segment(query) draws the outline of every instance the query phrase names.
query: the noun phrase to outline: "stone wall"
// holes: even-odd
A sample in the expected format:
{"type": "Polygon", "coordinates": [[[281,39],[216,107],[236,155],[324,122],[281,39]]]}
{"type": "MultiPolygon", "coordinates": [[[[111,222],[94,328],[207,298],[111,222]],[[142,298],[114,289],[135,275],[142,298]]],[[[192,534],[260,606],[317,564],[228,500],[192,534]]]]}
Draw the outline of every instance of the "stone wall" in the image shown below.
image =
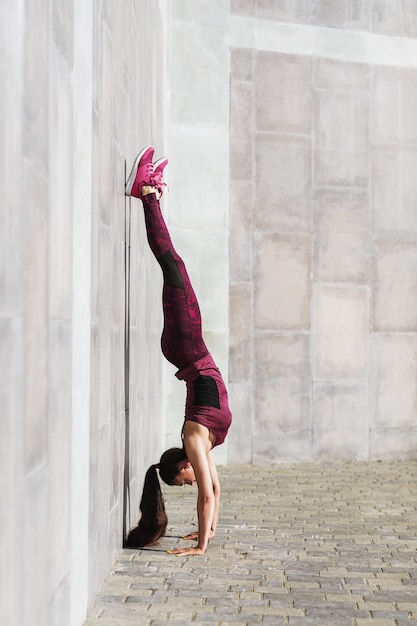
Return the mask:
{"type": "Polygon", "coordinates": [[[416,408],[417,316],[417,179],[413,173],[417,159],[417,115],[415,105],[417,86],[417,11],[411,2],[284,2],[232,0],[230,23],[231,74],[230,165],[230,387],[236,422],[229,442],[230,460],[259,462],[325,459],[372,459],[414,456],[417,448],[416,408]]]}
{"type": "Polygon", "coordinates": [[[124,201],[125,171],[142,145],[153,142],[163,148],[166,94],[165,83],[167,8],[164,0],[116,3],[105,0],[61,2],[2,2],[0,11],[2,95],[0,99],[1,150],[1,187],[0,362],[1,366],[0,475],[2,499],[0,553],[1,573],[0,622],[8,625],[81,625],[88,605],[121,546],[125,511],[127,527],[137,520],[140,493],[145,466],[159,454],[162,446],[161,359],[158,345],[161,322],[160,301],[153,296],[160,273],[146,247],[140,203],[124,201]],[[130,386],[125,395],[125,297],[127,240],[130,244],[131,289],[130,386]],[[124,495],[124,461],[130,461],[126,476],[131,492],[124,495]],[[125,453],[125,441],[129,440],[130,456],[125,453]]]}

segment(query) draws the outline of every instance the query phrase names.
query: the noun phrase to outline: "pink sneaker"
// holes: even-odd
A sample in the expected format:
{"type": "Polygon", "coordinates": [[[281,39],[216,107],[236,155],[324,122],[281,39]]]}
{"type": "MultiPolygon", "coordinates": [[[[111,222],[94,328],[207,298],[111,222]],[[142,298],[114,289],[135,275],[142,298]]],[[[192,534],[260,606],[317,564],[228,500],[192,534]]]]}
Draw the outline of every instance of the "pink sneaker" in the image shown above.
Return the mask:
{"type": "Polygon", "coordinates": [[[137,198],[141,198],[141,190],[144,185],[154,185],[153,180],[153,167],[152,162],[154,154],[154,148],[151,146],[147,146],[137,155],[125,187],[125,194],[128,196],[133,196],[137,198]]]}
{"type": "Polygon", "coordinates": [[[153,165],[153,178],[152,176],[153,183],[158,189],[162,194],[162,187],[167,185],[163,180],[164,169],[168,163],[168,159],[164,157],[156,161],[153,165]]]}

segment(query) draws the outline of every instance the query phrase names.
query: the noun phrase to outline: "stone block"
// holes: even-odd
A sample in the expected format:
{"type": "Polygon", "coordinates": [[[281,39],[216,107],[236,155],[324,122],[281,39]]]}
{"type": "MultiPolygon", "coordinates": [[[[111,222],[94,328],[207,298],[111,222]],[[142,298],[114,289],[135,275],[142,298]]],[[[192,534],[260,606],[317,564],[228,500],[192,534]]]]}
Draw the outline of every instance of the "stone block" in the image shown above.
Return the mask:
{"type": "Polygon", "coordinates": [[[49,75],[50,87],[56,95],[51,101],[49,109],[49,127],[50,131],[49,150],[49,202],[50,206],[48,235],[49,243],[49,269],[48,273],[49,293],[48,313],[53,318],[70,319],[72,312],[72,251],[73,155],[72,151],[73,143],[73,119],[71,79],[66,63],[55,46],[50,47],[50,70],[49,75]]]}
{"type": "Polygon", "coordinates": [[[363,91],[367,92],[369,90],[371,74],[370,65],[362,63],[342,62],[341,61],[322,57],[318,57],[314,59],[313,72],[313,84],[316,89],[329,89],[335,91],[344,91],[348,92],[363,91]]]}
{"type": "MultiPolygon", "coordinates": [[[[246,48],[240,49],[232,48],[230,52],[230,63],[231,81],[253,81],[253,71],[254,51],[246,48]]],[[[242,0],[246,5],[248,4],[246,0],[242,0]]]]}
{"type": "Polygon", "coordinates": [[[371,4],[365,0],[358,1],[356,0],[346,0],[343,2],[334,2],[331,0],[317,0],[312,7],[312,16],[314,24],[318,26],[351,30],[369,31],[371,18],[371,4]]]}
{"type": "Polygon", "coordinates": [[[227,231],[205,229],[202,240],[200,231],[195,232],[191,229],[175,229],[171,229],[174,240],[178,243],[177,248],[186,265],[200,305],[204,332],[211,331],[223,331],[228,329],[228,306],[229,276],[227,247],[228,235],[227,231]],[[201,246],[204,240],[204,247],[201,246]]]}
{"type": "Polygon", "coordinates": [[[368,434],[369,430],[369,399],[368,382],[364,383],[315,383],[314,388],[313,421],[313,453],[315,459],[328,460],[352,459],[357,460],[368,460],[369,450],[368,434]]]}
{"type": "Polygon", "coordinates": [[[310,274],[311,254],[311,239],[309,235],[292,235],[284,236],[257,232],[255,238],[254,281],[255,286],[254,299],[254,322],[256,330],[308,330],[310,326],[310,310],[311,288],[310,274]]]}
{"type": "Polygon", "coordinates": [[[252,411],[252,405],[253,401],[252,394],[252,388],[248,381],[242,381],[238,382],[231,382],[228,386],[230,408],[233,416],[233,421],[228,436],[229,463],[252,463],[252,426],[253,422],[252,411]]]}
{"type": "Polygon", "coordinates": [[[255,56],[255,100],[256,130],[266,132],[276,132],[288,134],[309,134],[311,130],[311,116],[312,98],[311,93],[312,71],[312,60],[308,57],[304,57],[297,55],[258,51],[255,56]]]}
{"type": "Polygon", "coordinates": [[[219,17],[215,28],[207,26],[205,22],[172,22],[170,32],[171,46],[170,50],[171,112],[171,120],[176,123],[195,124],[204,124],[210,126],[224,126],[228,124],[229,112],[229,52],[227,32],[227,21],[219,17]]]}
{"type": "Polygon", "coordinates": [[[48,526],[48,477],[45,465],[25,478],[22,513],[23,521],[21,534],[19,538],[23,555],[30,555],[30,558],[26,558],[20,572],[19,579],[20,589],[24,590],[24,602],[20,601],[22,605],[21,624],[38,624],[47,623],[47,604],[44,599],[48,597],[48,550],[49,546],[48,539],[48,533],[44,531],[48,526]]]}
{"type": "Polygon", "coordinates": [[[377,144],[398,144],[400,131],[400,88],[401,72],[397,67],[374,66],[372,74],[370,97],[370,138],[372,143],[377,144]]]}
{"type": "Polygon", "coordinates": [[[167,178],[170,194],[167,202],[169,218],[169,222],[174,225],[189,228],[224,228],[228,224],[226,219],[229,191],[229,135],[228,130],[221,128],[212,128],[201,126],[192,126],[170,125],[170,163],[167,178]],[[198,187],[198,200],[193,192],[198,187]],[[170,181],[179,181],[174,185],[170,186],[170,181]]]}
{"type": "Polygon", "coordinates": [[[231,145],[230,154],[230,181],[235,181],[237,180],[246,182],[248,181],[252,181],[254,177],[254,161],[253,157],[254,151],[254,141],[252,138],[250,142],[235,142],[231,145]]]}
{"type": "Polygon", "coordinates": [[[37,4],[31,3],[24,7],[25,14],[24,31],[18,35],[24,37],[24,61],[23,65],[24,81],[23,104],[23,153],[40,172],[46,174],[48,170],[48,144],[49,140],[48,123],[48,102],[45,98],[49,87],[49,65],[48,61],[49,47],[49,13],[50,9],[48,0],[40,0],[37,4]]]}
{"type": "Polygon", "coordinates": [[[368,289],[364,287],[333,285],[316,285],[313,299],[314,315],[314,380],[368,379],[368,344],[369,314],[368,289]]]}
{"type": "Polygon", "coordinates": [[[417,232],[417,178],[415,174],[415,167],[417,160],[417,150],[411,147],[408,149],[404,149],[401,155],[401,198],[402,202],[401,211],[402,218],[401,223],[406,231],[417,232]]]}
{"type": "Polygon", "coordinates": [[[25,364],[25,372],[22,392],[25,398],[24,417],[23,454],[25,471],[29,472],[45,462],[47,453],[46,444],[47,429],[46,414],[48,386],[48,370],[47,357],[48,343],[47,328],[48,288],[47,284],[48,270],[48,230],[47,226],[48,196],[47,180],[29,161],[25,160],[23,169],[25,218],[24,259],[25,274],[24,279],[25,293],[24,340],[25,364]]]}
{"type": "Polygon", "coordinates": [[[62,580],[69,573],[70,563],[70,532],[71,472],[70,468],[71,458],[71,450],[67,443],[71,440],[71,325],[69,321],[63,320],[50,320],[48,331],[49,346],[48,351],[49,384],[48,403],[48,445],[49,487],[48,493],[50,525],[48,535],[48,567],[50,578],[55,583],[62,580]]]}
{"type": "Polygon", "coordinates": [[[284,432],[273,430],[269,427],[264,429],[256,430],[253,436],[253,452],[252,456],[254,464],[277,463],[283,462],[290,463],[296,459],[300,462],[312,459],[312,433],[311,429],[304,431],[284,432]]]}
{"type": "Polygon", "coordinates": [[[54,591],[52,592],[50,600],[48,604],[48,611],[47,624],[59,624],[63,626],[70,626],[71,622],[70,619],[70,615],[68,611],[68,606],[70,606],[70,582],[68,577],[65,577],[60,583],[54,591]]]}
{"type": "Polygon", "coordinates": [[[69,67],[72,67],[73,57],[73,46],[74,14],[73,3],[54,3],[51,8],[52,18],[52,37],[57,47],[62,53],[69,67]]]}
{"type": "MultiPolygon", "coordinates": [[[[225,27],[225,21],[229,13],[229,0],[213,0],[213,2],[208,3],[203,0],[182,0],[182,3],[172,2],[169,3],[170,16],[172,20],[176,20],[193,24],[198,23],[209,24],[213,29],[225,27]]],[[[250,5],[251,0],[248,1],[250,5]]]]}
{"type": "Polygon", "coordinates": [[[360,153],[368,150],[369,138],[369,102],[368,95],[359,91],[353,92],[339,92],[327,90],[315,92],[314,118],[316,147],[320,149],[341,150],[345,152],[360,153]]]}
{"type": "Polygon", "coordinates": [[[282,136],[267,136],[259,134],[256,139],[256,174],[255,217],[256,225],[260,230],[280,232],[311,232],[311,144],[309,138],[282,136]]]}
{"type": "Polygon", "coordinates": [[[305,335],[296,335],[284,336],[267,333],[257,336],[255,342],[255,431],[278,433],[301,432],[310,429],[310,399],[311,379],[309,351],[310,347],[309,337],[305,335]]]}
{"type": "Polygon", "coordinates": [[[417,428],[407,428],[403,427],[393,428],[388,427],[386,428],[371,428],[369,433],[370,451],[370,460],[382,460],[415,459],[417,444],[417,428]]]}
{"type": "Polygon", "coordinates": [[[372,395],[372,428],[376,429],[399,428],[411,428],[415,426],[415,408],[417,401],[417,334],[374,334],[372,338],[372,369],[371,373],[372,395]]]}
{"type": "Polygon", "coordinates": [[[241,15],[242,16],[249,16],[253,14],[255,4],[255,0],[231,0],[230,9],[231,14],[241,15]]]}
{"type": "Polygon", "coordinates": [[[237,142],[246,143],[250,143],[253,139],[253,97],[254,89],[252,83],[239,81],[233,81],[231,85],[230,96],[230,135],[231,143],[237,142]]]}
{"type": "Polygon", "coordinates": [[[368,210],[369,202],[369,193],[364,190],[318,190],[314,196],[315,254],[315,277],[320,282],[344,282],[367,283],[369,270],[368,266],[369,262],[368,210]]]}
{"type": "Polygon", "coordinates": [[[230,378],[233,382],[246,381],[250,379],[252,368],[252,339],[251,335],[252,325],[252,286],[250,282],[234,284],[230,288],[230,378]]]}
{"type": "Polygon", "coordinates": [[[299,24],[307,24],[311,23],[312,5],[308,0],[256,0],[255,5],[256,17],[265,20],[274,20],[282,22],[287,22],[299,24]]]}
{"type": "Polygon", "coordinates": [[[386,240],[378,239],[374,245],[374,260],[372,276],[373,284],[373,330],[378,331],[396,331],[417,332],[417,278],[416,274],[417,260],[417,241],[409,240],[386,240]]]}
{"type": "Polygon", "coordinates": [[[2,374],[0,381],[0,404],[2,408],[2,418],[0,422],[0,489],[3,504],[0,510],[0,523],[2,530],[0,537],[0,551],[2,558],[0,573],[3,582],[0,589],[0,621],[11,624],[21,621],[20,579],[22,574],[21,567],[16,558],[16,546],[21,542],[23,521],[19,511],[22,504],[22,488],[21,473],[17,463],[18,451],[21,442],[23,403],[22,385],[24,373],[22,346],[23,331],[21,319],[0,317],[0,370],[2,374]]]}
{"type": "Polygon", "coordinates": [[[320,149],[315,150],[314,159],[314,182],[316,186],[341,187],[346,187],[369,188],[369,154],[368,150],[360,151],[349,151],[342,149],[320,149]]]}
{"type": "Polygon", "coordinates": [[[345,93],[325,90],[316,92],[314,116],[315,136],[315,185],[332,186],[344,186],[367,187],[369,178],[369,147],[368,136],[369,102],[367,94],[359,91],[345,93]]]}
{"type": "Polygon", "coordinates": [[[372,31],[379,34],[383,33],[387,35],[396,36],[417,37],[417,18],[413,2],[403,2],[403,0],[380,0],[373,3],[371,15],[372,19],[372,31]]]}
{"type": "MultiPolygon", "coordinates": [[[[411,144],[415,146],[417,143],[417,113],[415,105],[417,97],[417,69],[413,68],[402,68],[400,71],[400,113],[399,120],[401,145],[411,144]]],[[[416,28],[417,26],[417,18],[416,20],[416,28]]],[[[417,29],[416,34],[417,37],[417,29]]]]}
{"type": "Polygon", "coordinates": [[[401,207],[402,203],[401,198],[401,156],[398,148],[380,150],[374,149],[371,154],[371,188],[372,218],[373,226],[376,232],[383,231],[401,230],[407,222],[407,216],[403,214],[401,207]]]}
{"type": "Polygon", "coordinates": [[[2,149],[0,153],[0,169],[1,173],[0,196],[0,299],[2,316],[22,315],[24,294],[22,272],[23,255],[21,231],[24,226],[23,213],[24,209],[21,164],[22,155],[23,119],[22,93],[23,89],[23,61],[24,45],[19,41],[24,30],[24,12],[21,6],[14,3],[2,4],[2,29],[1,33],[2,51],[0,62],[0,74],[3,78],[3,88],[0,100],[0,134],[2,138],[2,149]]]}
{"type": "Polygon", "coordinates": [[[230,190],[229,223],[230,233],[233,233],[229,238],[229,248],[230,280],[232,284],[250,280],[252,271],[253,248],[252,243],[253,221],[253,186],[252,182],[234,181],[230,190]]]}

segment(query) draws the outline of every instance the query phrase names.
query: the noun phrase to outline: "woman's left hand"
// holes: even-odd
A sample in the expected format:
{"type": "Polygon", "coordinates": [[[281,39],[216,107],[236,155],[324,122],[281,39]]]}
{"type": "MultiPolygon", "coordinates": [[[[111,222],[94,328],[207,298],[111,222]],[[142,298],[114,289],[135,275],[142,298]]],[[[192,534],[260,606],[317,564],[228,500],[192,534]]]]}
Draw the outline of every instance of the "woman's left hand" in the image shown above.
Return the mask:
{"type": "Polygon", "coordinates": [[[185,555],[183,556],[194,555],[204,555],[205,551],[197,547],[193,547],[189,548],[179,548],[168,550],[168,554],[173,554],[178,556],[185,555]]]}
{"type": "MultiPolygon", "coordinates": [[[[182,539],[187,540],[198,540],[199,538],[199,533],[197,532],[193,532],[183,537],[182,538],[182,539]]],[[[215,534],[213,530],[211,530],[208,538],[209,539],[213,538],[215,534]]]]}

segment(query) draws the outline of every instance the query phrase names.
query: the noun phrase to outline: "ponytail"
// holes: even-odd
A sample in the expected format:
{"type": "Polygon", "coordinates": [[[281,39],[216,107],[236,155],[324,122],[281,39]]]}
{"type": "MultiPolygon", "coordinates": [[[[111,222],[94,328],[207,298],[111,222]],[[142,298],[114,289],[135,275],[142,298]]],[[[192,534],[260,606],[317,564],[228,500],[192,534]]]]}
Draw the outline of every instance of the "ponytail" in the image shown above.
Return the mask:
{"type": "Polygon", "coordinates": [[[142,496],[140,504],[141,518],[137,526],[131,530],[125,543],[126,547],[138,548],[155,543],[160,537],[164,536],[168,521],[165,509],[163,497],[156,469],[159,468],[159,464],[150,467],[146,473],[144,483],[142,496]]]}
{"type": "Polygon", "coordinates": [[[163,497],[159,480],[156,470],[160,470],[160,475],[163,481],[169,485],[173,485],[180,471],[179,464],[183,461],[188,459],[183,448],[171,448],[162,454],[159,464],[152,465],[146,472],[142,496],[140,504],[141,518],[137,526],[131,530],[124,545],[129,548],[138,548],[153,544],[159,540],[165,533],[168,521],[165,509],[163,497]]]}

